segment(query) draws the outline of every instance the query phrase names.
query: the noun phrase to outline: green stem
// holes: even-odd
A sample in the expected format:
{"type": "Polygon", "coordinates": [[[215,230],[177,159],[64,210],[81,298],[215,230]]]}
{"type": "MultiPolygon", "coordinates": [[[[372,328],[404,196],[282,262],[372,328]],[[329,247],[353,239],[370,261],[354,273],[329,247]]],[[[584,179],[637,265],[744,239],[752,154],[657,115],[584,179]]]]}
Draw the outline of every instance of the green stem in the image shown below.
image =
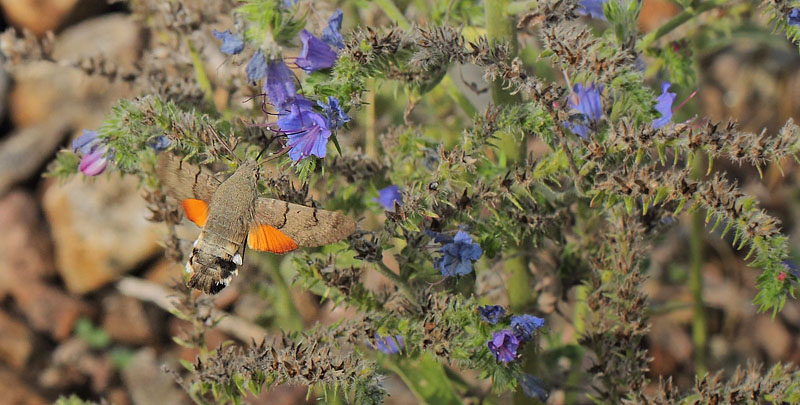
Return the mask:
{"type": "Polygon", "coordinates": [[[209,104],[213,107],[215,106],[212,86],[204,67],[203,62],[193,44],[191,40],[187,39],[187,44],[189,48],[190,56],[199,86],[203,91],[209,104]]]}
{"type": "Polygon", "coordinates": [[[276,323],[282,330],[289,331],[301,331],[304,327],[302,317],[294,302],[291,294],[291,290],[280,269],[280,265],[281,261],[279,257],[273,255],[266,265],[269,269],[270,276],[274,284],[276,294],[275,303],[276,323]]]}
{"type": "MultiPolygon", "coordinates": [[[[690,234],[690,264],[689,287],[693,301],[693,310],[692,335],[695,354],[694,358],[696,375],[701,376],[707,372],[706,357],[706,349],[707,333],[703,299],[703,276],[702,272],[703,262],[703,242],[705,230],[705,214],[698,210],[692,214],[690,234]]],[[[703,157],[701,153],[695,153],[692,164],[692,178],[699,179],[703,177],[703,157]]]]}
{"type": "Polygon", "coordinates": [[[640,41],[638,46],[640,50],[646,50],[653,42],[662,37],[681,25],[708,10],[724,5],[727,1],[723,0],[710,0],[693,7],[687,8],[654,31],[647,35],[640,41]]]}
{"type": "Polygon", "coordinates": [[[509,3],[506,7],[505,11],[506,15],[513,16],[525,12],[533,10],[538,4],[538,0],[524,0],[522,1],[517,1],[509,3]]]}
{"type": "MultiPolygon", "coordinates": [[[[517,55],[518,45],[516,35],[516,25],[511,17],[505,13],[510,1],[508,0],[485,0],[485,11],[487,35],[490,43],[506,43],[509,47],[509,59],[513,59],[517,55]]],[[[497,79],[492,84],[492,96],[493,102],[497,105],[511,104],[520,100],[520,95],[513,95],[503,88],[503,79],[497,79]]]]}
{"type": "Polygon", "coordinates": [[[381,261],[376,262],[376,270],[381,274],[397,285],[401,292],[414,302],[415,299],[415,295],[408,282],[390,269],[381,261]]]}
{"type": "Polygon", "coordinates": [[[410,24],[401,11],[400,11],[392,0],[374,0],[381,8],[386,15],[402,29],[407,30],[410,28],[410,24]]]}

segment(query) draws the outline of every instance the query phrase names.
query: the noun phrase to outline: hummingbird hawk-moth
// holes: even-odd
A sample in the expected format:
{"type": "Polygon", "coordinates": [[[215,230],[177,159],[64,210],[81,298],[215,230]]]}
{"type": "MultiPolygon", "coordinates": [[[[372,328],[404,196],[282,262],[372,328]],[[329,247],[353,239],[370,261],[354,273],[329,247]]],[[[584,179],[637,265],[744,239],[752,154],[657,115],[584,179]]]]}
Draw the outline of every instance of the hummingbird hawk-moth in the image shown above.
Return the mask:
{"type": "Polygon", "coordinates": [[[301,247],[313,247],[334,243],[354,233],[357,225],[353,219],[343,214],[258,196],[259,167],[256,161],[243,161],[230,177],[223,181],[216,179],[209,170],[191,164],[169,152],[161,152],[158,157],[156,171],[168,194],[179,201],[187,218],[203,229],[194,244],[186,269],[190,276],[187,286],[214,295],[227,286],[243,261],[245,244],[254,250],[283,254],[301,247]]]}

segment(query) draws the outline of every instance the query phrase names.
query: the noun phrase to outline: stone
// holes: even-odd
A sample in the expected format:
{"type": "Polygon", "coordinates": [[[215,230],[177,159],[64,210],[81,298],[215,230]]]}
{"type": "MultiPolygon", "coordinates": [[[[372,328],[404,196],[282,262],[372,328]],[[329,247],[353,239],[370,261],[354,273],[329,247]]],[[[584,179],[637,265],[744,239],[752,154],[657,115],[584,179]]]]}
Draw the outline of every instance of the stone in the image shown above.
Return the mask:
{"type": "Polygon", "coordinates": [[[108,332],[111,338],[116,341],[137,345],[154,341],[155,337],[153,329],[145,311],[144,307],[137,299],[133,298],[115,295],[107,297],[103,301],[104,314],[103,323],[103,329],[108,332]]]}
{"type": "Polygon", "coordinates": [[[24,405],[41,405],[50,404],[51,402],[40,396],[34,389],[30,387],[24,382],[13,372],[0,367],[0,387],[2,387],[2,396],[0,396],[0,400],[3,404],[24,405]]]}
{"type": "Polygon", "coordinates": [[[160,252],[158,232],[163,230],[159,225],[145,220],[149,212],[144,201],[137,193],[138,181],[135,177],[121,177],[115,174],[104,174],[90,181],[83,176],[73,178],[64,184],[51,181],[43,196],[44,210],[50,224],[54,240],[57,269],[70,292],[80,294],[92,291],[114,280],[160,252]]]}
{"type": "Polygon", "coordinates": [[[793,343],[791,334],[783,323],[778,318],[773,319],[768,315],[759,315],[756,320],[752,330],[755,339],[758,345],[768,354],[769,358],[772,362],[780,361],[786,358],[793,343]]]}
{"type": "Polygon", "coordinates": [[[0,298],[4,297],[11,289],[23,287],[24,280],[40,280],[56,275],[53,259],[52,244],[44,223],[40,216],[38,202],[29,194],[22,191],[13,191],[0,199],[0,231],[0,298]]]}
{"type": "Polygon", "coordinates": [[[122,379],[129,392],[133,404],[139,405],[154,404],[177,404],[186,402],[185,395],[179,389],[171,377],[163,373],[160,366],[160,362],[156,357],[155,349],[145,348],[136,352],[130,364],[122,370],[122,379]]]}
{"type": "Polygon", "coordinates": [[[50,30],[55,30],[62,22],[72,10],[79,0],[0,0],[0,5],[5,15],[12,24],[21,28],[27,28],[37,35],[41,35],[50,30]]]}
{"type": "Polygon", "coordinates": [[[17,305],[33,329],[42,332],[46,332],[56,340],[61,341],[70,336],[75,321],[82,316],[89,314],[89,307],[82,301],[66,294],[60,289],[37,282],[29,282],[22,288],[17,288],[12,291],[12,295],[17,305]]]}
{"type": "Polygon", "coordinates": [[[33,350],[33,334],[24,323],[12,318],[4,312],[0,312],[0,360],[9,365],[16,370],[22,370],[27,363],[33,350]]]}
{"type": "Polygon", "coordinates": [[[67,28],[58,35],[54,44],[53,55],[54,60],[75,60],[100,56],[123,68],[131,68],[139,59],[140,51],[143,44],[143,37],[141,33],[141,25],[136,23],[130,15],[118,13],[113,13],[85,20],[76,25],[67,28]]]}

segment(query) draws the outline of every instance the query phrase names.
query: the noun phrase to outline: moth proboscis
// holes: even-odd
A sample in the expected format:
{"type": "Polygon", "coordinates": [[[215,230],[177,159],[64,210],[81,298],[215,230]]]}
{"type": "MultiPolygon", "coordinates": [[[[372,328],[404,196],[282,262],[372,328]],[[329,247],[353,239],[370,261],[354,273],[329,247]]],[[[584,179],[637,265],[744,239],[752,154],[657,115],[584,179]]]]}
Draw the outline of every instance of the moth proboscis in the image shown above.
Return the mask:
{"type": "Polygon", "coordinates": [[[314,247],[334,243],[351,235],[356,229],[356,222],[350,217],[338,212],[329,211],[258,196],[259,167],[256,161],[243,161],[232,175],[223,181],[218,180],[208,169],[190,164],[170,152],[163,152],[158,155],[156,171],[167,193],[179,201],[188,219],[202,228],[186,265],[190,278],[186,285],[209,294],[216,294],[228,285],[242,263],[245,251],[245,241],[251,249],[283,254],[301,247],[314,247]]]}

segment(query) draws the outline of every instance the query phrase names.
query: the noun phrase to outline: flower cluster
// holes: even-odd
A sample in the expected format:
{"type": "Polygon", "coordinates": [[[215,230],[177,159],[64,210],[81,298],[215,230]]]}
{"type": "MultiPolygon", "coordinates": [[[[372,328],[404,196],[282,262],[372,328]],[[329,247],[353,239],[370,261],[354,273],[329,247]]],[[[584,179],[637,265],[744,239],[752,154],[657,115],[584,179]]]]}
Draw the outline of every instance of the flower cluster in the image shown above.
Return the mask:
{"type": "MultiPolygon", "coordinates": [[[[337,98],[329,96],[327,102],[317,101],[317,106],[322,109],[322,113],[316,110],[314,104],[302,95],[297,93],[294,74],[282,59],[272,59],[268,61],[263,52],[258,48],[254,53],[247,65],[245,71],[248,81],[255,84],[264,78],[263,89],[270,103],[278,111],[279,119],[275,123],[276,131],[287,136],[287,144],[288,154],[292,161],[296,162],[309,156],[325,157],[327,142],[333,131],[351,120],[342,108],[337,98]]],[[[309,73],[323,69],[331,68],[336,62],[338,50],[344,47],[343,37],[340,32],[343,15],[341,10],[337,10],[330,18],[321,39],[304,29],[300,33],[300,39],[303,47],[295,62],[296,66],[309,73]]],[[[228,31],[221,32],[214,30],[215,37],[223,41],[220,50],[224,53],[233,55],[241,52],[244,48],[244,40],[228,31]]]]}
{"type": "MultiPolygon", "coordinates": [[[[535,336],[536,331],[544,326],[544,319],[528,314],[516,315],[511,317],[510,327],[494,332],[492,338],[486,343],[489,349],[499,362],[508,363],[514,360],[517,356],[517,351],[520,346],[525,343],[533,340],[535,336]]],[[[484,321],[493,325],[501,321],[505,314],[505,310],[500,306],[496,305],[478,307],[478,311],[481,317],[484,321]]]]}
{"type": "Polygon", "coordinates": [[[113,155],[113,150],[109,149],[102,139],[99,138],[97,132],[88,130],[84,130],[82,135],[73,141],[72,146],[74,152],[79,152],[83,155],[79,165],[79,169],[85,176],[96,176],[104,172],[108,164],[109,160],[113,155]]]}
{"type": "Polygon", "coordinates": [[[449,236],[429,231],[428,233],[434,236],[434,241],[442,244],[440,251],[442,257],[437,258],[434,263],[441,273],[445,277],[466,275],[472,271],[472,264],[482,256],[483,251],[479,244],[473,242],[471,237],[465,231],[458,231],[454,238],[449,236]]]}

